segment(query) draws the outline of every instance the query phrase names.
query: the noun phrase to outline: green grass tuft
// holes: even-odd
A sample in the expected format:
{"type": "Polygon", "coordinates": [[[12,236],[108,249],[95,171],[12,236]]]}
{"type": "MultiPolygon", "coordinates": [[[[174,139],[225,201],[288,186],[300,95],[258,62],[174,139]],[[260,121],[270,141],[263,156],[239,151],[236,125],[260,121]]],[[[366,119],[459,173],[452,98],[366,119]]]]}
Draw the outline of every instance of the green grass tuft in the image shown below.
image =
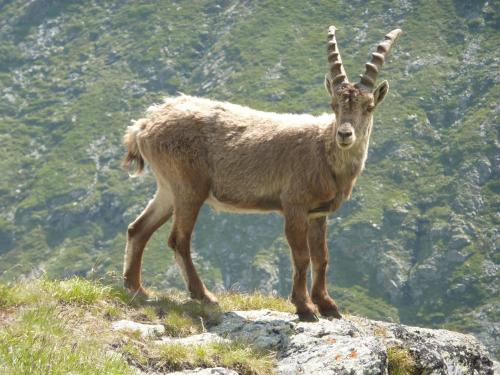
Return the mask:
{"type": "Polygon", "coordinates": [[[19,305],[36,303],[43,298],[45,294],[40,288],[40,281],[36,281],[19,283],[13,284],[0,284],[0,306],[7,307],[19,305]]]}
{"type": "Polygon", "coordinates": [[[389,375],[411,375],[416,374],[416,363],[414,358],[409,349],[397,346],[387,348],[388,366],[388,371],[389,375]]]}
{"type": "Polygon", "coordinates": [[[279,297],[271,296],[259,293],[250,294],[236,293],[227,293],[219,296],[220,304],[221,308],[226,311],[243,310],[250,310],[269,309],[277,311],[294,313],[295,309],[294,305],[289,301],[279,297]]]}
{"type": "Polygon", "coordinates": [[[4,284],[0,283],[0,307],[6,307],[15,304],[14,299],[12,288],[11,288],[4,284]]]}
{"type": "Polygon", "coordinates": [[[98,283],[78,278],[72,278],[72,279],[61,281],[55,281],[45,280],[41,281],[41,289],[50,295],[59,302],[64,303],[74,303],[88,305],[93,304],[102,299],[108,299],[112,297],[111,288],[106,286],[101,285],[98,283]]]}
{"type": "Polygon", "coordinates": [[[189,345],[173,344],[172,343],[160,345],[158,354],[159,356],[158,362],[163,369],[174,370],[179,370],[185,368],[221,366],[232,369],[243,375],[266,375],[273,374],[275,365],[274,356],[269,352],[256,349],[242,343],[214,343],[201,346],[197,345],[189,345]]]}
{"type": "Polygon", "coordinates": [[[184,337],[195,334],[200,333],[204,327],[201,327],[201,321],[184,313],[180,313],[177,311],[170,311],[167,315],[162,322],[165,327],[167,334],[171,336],[178,337],[184,337]]]}
{"type": "Polygon", "coordinates": [[[52,301],[62,303],[72,303],[86,305],[93,304],[101,300],[122,300],[121,296],[111,288],[100,284],[100,283],[75,277],[67,280],[59,281],[55,281],[45,278],[17,283],[12,285],[0,283],[0,306],[4,307],[27,304],[32,304],[41,301],[52,301]]]}

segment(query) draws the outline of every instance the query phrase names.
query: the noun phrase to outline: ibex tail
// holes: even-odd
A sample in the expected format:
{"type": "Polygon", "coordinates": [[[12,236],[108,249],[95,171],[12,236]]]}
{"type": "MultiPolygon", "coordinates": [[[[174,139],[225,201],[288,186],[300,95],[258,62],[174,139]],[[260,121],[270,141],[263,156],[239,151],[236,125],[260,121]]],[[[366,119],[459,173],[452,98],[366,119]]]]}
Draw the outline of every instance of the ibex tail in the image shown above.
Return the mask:
{"type": "Polygon", "coordinates": [[[144,168],[144,160],[140,152],[137,142],[137,132],[139,131],[140,127],[139,121],[133,125],[128,127],[125,135],[123,139],[123,143],[127,149],[127,153],[124,157],[122,161],[122,166],[130,171],[131,165],[135,165],[135,169],[132,176],[136,176],[140,175],[144,168]]]}

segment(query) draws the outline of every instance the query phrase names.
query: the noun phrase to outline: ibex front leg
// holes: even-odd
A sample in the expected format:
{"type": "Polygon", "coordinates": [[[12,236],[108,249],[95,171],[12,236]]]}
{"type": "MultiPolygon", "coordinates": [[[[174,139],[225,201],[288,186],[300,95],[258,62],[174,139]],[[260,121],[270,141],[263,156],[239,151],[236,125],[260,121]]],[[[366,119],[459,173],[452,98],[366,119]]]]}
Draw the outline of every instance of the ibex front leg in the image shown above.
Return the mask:
{"type": "Polygon", "coordinates": [[[329,255],[326,240],[326,217],[322,217],[309,220],[308,240],[313,271],[312,300],[317,306],[321,314],[328,317],[341,318],[337,306],[332,298],[329,296],[326,285],[326,271],[327,271],[329,255]]]}
{"type": "Polygon", "coordinates": [[[310,258],[307,238],[308,226],[308,209],[304,207],[292,205],[284,208],[283,212],[285,219],[285,234],[291,250],[294,271],[293,274],[293,285],[291,299],[292,303],[296,306],[297,313],[301,321],[317,321],[316,308],[312,302],[307,289],[307,274],[310,262],[310,258]]]}

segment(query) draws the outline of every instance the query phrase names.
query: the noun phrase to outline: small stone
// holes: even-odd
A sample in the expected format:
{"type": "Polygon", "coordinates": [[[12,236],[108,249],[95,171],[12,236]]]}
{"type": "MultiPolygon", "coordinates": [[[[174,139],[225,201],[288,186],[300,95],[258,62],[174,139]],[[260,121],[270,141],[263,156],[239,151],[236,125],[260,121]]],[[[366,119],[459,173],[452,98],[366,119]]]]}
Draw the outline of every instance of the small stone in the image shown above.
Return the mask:
{"type": "Polygon", "coordinates": [[[128,320],[122,320],[113,322],[112,327],[113,330],[125,330],[136,331],[140,332],[142,337],[150,337],[159,336],[165,333],[165,327],[160,324],[146,324],[135,322],[128,320]]]}
{"type": "Polygon", "coordinates": [[[169,373],[169,375],[224,375],[239,375],[236,371],[228,369],[221,367],[217,367],[215,368],[199,368],[188,370],[180,371],[169,373]]]}
{"type": "Polygon", "coordinates": [[[157,344],[168,344],[173,343],[171,344],[192,345],[204,345],[214,343],[226,343],[231,341],[226,339],[214,333],[206,332],[205,333],[184,337],[178,338],[166,336],[162,337],[161,340],[156,341],[157,344]]]}

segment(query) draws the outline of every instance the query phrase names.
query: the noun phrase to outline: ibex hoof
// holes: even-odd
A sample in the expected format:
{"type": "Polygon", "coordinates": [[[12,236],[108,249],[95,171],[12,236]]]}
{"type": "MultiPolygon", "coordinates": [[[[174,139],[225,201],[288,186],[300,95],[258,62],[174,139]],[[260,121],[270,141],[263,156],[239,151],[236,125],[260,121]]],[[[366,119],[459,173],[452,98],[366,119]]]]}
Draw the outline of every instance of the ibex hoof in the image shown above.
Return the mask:
{"type": "Polygon", "coordinates": [[[205,296],[202,298],[202,302],[205,304],[210,305],[217,305],[219,304],[218,300],[215,296],[211,295],[209,296],[205,296]]]}
{"type": "Polygon", "coordinates": [[[196,293],[191,292],[191,298],[198,300],[205,304],[210,305],[217,305],[218,303],[218,299],[212,293],[207,290],[205,290],[202,294],[196,293]]]}
{"type": "Polygon", "coordinates": [[[311,312],[301,312],[297,314],[299,318],[299,321],[304,322],[318,322],[319,320],[318,316],[315,313],[311,312]]]}
{"type": "Polygon", "coordinates": [[[127,288],[128,294],[132,296],[134,298],[142,298],[146,299],[150,297],[148,292],[141,286],[142,287],[136,288],[127,288]]]}
{"type": "Polygon", "coordinates": [[[336,308],[332,309],[321,309],[320,307],[320,312],[323,317],[335,319],[342,319],[342,317],[341,315],[336,308]]]}
{"type": "Polygon", "coordinates": [[[325,297],[321,298],[317,297],[315,298],[313,295],[313,301],[317,307],[319,311],[320,314],[324,317],[328,318],[341,319],[342,317],[339,312],[337,306],[334,301],[331,297],[325,297]]]}

